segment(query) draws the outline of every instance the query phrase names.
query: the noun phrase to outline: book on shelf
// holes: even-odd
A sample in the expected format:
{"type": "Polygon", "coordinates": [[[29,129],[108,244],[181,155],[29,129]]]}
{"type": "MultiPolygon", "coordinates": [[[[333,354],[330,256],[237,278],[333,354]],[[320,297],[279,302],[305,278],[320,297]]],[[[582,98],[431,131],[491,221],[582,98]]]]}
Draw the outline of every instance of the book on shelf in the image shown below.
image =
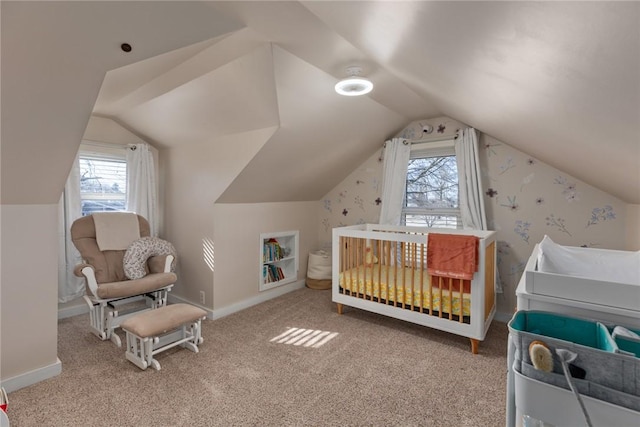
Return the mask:
{"type": "Polygon", "coordinates": [[[280,260],[284,257],[284,252],[277,239],[271,238],[263,243],[263,262],[272,262],[280,260]]]}
{"type": "Polygon", "coordinates": [[[263,280],[267,283],[276,282],[284,279],[285,275],[283,269],[274,265],[264,265],[263,268],[263,280]]]}

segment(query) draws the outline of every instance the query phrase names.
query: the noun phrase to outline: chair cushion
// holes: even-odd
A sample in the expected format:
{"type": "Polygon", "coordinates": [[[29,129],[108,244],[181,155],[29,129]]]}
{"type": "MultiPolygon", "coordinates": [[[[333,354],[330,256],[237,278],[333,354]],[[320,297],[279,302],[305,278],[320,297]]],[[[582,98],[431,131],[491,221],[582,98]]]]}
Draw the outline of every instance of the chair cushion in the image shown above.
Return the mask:
{"type": "MultiPolygon", "coordinates": [[[[162,255],[173,255],[175,259],[177,255],[174,246],[169,242],[156,237],[144,237],[134,241],[127,249],[123,257],[123,267],[125,276],[130,279],[139,279],[145,276],[148,272],[147,261],[150,257],[162,255]]],[[[174,271],[174,263],[172,263],[171,270],[174,271]]]]}
{"type": "Polygon", "coordinates": [[[194,322],[207,316],[207,312],[202,309],[185,303],[179,303],[162,307],[133,316],[121,324],[122,328],[142,338],[158,336],[173,330],[189,322],[194,322]]]}
{"type": "Polygon", "coordinates": [[[103,283],[98,286],[98,297],[103,299],[122,298],[140,294],[157,290],[164,287],[175,283],[177,277],[175,273],[170,272],[168,273],[156,273],[150,274],[140,279],[129,280],[107,283],[103,283]]]}
{"type": "MultiPolygon", "coordinates": [[[[92,214],[78,219],[71,225],[71,232],[72,240],[85,262],[93,267],[95,271],[96,280],[98,284],[127,280],[124,271],[122,263],[125,250],[103,251],[99,250],[96,239],[96,231],[92,214]]],[[[140,234],[143,237],[150,235],[150,228],[146,219],[138,215],[140,234]]]]}

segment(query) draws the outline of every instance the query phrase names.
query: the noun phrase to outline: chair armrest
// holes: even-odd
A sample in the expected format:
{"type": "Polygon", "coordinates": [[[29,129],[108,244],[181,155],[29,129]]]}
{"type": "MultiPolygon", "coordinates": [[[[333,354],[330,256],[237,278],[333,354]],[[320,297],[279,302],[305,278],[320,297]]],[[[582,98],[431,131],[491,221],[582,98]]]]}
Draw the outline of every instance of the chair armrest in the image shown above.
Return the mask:
{"type": "Polygon", "coordinates": [[[76,265],[73,271],[74,275],[78,277],[86,277],[83,273],[83,269],[87,267],[93,269],[93,266],[89,264],[85,263],[80,264],[76,265]]]}
{"type": "Polygon", "coordinates": [[[91,292],[95,296],[97,296],[98,285],[96,280],[94,267],[89,264],[78,264],[74,269],[74,274],[79,277],[85,277],[88,286],[91,292]]]}
{"type": "Polygon", "coordinates": [[[154,273],[171,272],[171,266],[175,258],[171,255],[159,255],[151,257],[147,260],[147,263],[150,273],[154,273]]]}

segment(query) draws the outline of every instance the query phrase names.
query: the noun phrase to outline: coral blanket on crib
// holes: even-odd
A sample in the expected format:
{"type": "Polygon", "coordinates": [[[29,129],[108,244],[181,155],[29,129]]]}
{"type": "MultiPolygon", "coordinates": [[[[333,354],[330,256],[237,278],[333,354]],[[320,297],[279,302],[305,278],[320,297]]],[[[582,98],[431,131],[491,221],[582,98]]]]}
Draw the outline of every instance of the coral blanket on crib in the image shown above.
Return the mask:
{"type": "Polygon", "coordinates": [[[431,233],[428,235],[427,248],[427,270],[430,275],[459,279],[472,280],[474,273],[478,270],[479,252],[479,238],[475,236],[431,233]]]}

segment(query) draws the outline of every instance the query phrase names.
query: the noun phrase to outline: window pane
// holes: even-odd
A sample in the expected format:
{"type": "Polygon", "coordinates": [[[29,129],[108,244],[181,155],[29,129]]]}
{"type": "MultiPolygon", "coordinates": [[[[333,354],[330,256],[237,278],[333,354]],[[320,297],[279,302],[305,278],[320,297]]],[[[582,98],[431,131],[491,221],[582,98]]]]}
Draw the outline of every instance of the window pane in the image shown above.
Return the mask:
{"type": "Polygon", "coordinates": [[[413,207],[433,209],[444,208],[458,208],[458,179],[457,166],[455,156],[443,156],[439,157],[416,158],[409,161],[407,175],[405,203],[405,207],[413,207]]]}
{"type": "Polygon", "coordinates": [[[110,211],[121,211],[126,209],[126,160],[81,156],[79,160],[80,166],[80,183],[82,210],[82,216],[95,212],[110,211]]]}
{"type": "Polygon", "coordinates": [[[433,214],[405,214],[403,217],[404,225],[411,226],[416,226],[436,228],[451,228],[455,229],[460,227],[459,219],[457,215],[433,214]]]}

